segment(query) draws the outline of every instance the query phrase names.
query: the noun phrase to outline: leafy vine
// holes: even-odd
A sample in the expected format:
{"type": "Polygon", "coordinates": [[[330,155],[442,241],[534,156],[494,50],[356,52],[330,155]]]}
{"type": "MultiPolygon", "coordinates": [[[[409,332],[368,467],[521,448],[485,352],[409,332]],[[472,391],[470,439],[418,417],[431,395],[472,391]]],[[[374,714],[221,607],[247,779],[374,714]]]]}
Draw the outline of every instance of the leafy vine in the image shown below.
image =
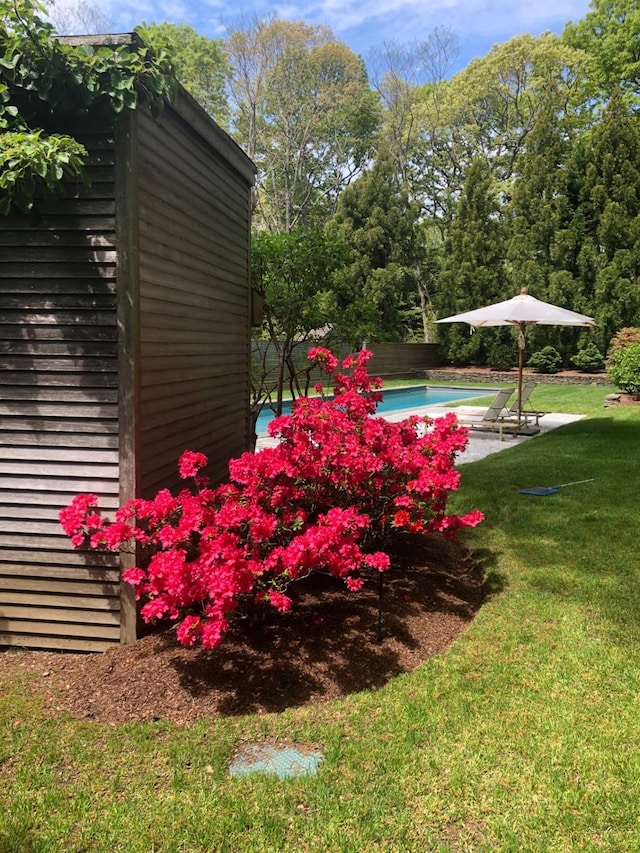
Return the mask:
{"type": "Polygon", "coordinates": [[[81,144],[69,134],[47,133],[48,119],[63,114],[75,117],[90,114],[115,115],[144,103],[155,116],[160,113],[166,99],[171,100],[175,92],[176,80],[172,59],[168,53],[152,49],[136,37],[132,43],[95,46],[69,44],[58,39],[52,26],[45,19],[46,9],[36,0],[0,0],[0,213],[7,214],[14,209],[26,212],[32,210],[37,195],[52,196],[65,177],[86,180],[84,164],[87,152],[81,144]]]}

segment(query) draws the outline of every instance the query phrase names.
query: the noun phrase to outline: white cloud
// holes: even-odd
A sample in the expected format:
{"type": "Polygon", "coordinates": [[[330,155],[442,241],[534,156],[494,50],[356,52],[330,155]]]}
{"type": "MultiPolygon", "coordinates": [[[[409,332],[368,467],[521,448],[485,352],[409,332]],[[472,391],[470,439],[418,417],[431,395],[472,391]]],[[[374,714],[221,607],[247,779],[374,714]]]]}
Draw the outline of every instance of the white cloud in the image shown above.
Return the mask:
{"type": "Polygon", "coordinates": [[[471,0],[337,0],[304,0],[300,2],[284,0],[239,0],[231,6],[226,0],[126,0],[104,0],[112,8],[114,19],[121,29],[130,29],[142,20],[181,22],[191,25],[199,32],[210,37],[224,36],[225,27],[242,16],[263,18],[269,15],[291,20],[303,20],[311,24],[326,24],[354,50],[366,56],[371,49],[390,39],[406,43],[425,38],[437,27],[449,26],[457,35],[467,55],[483,55],[493,43],[504,41],[523,32],[532,32],[535,36],[546,29],[560,33],[568,20],[579,20],[589,11],[589,0],[471,0]]]}

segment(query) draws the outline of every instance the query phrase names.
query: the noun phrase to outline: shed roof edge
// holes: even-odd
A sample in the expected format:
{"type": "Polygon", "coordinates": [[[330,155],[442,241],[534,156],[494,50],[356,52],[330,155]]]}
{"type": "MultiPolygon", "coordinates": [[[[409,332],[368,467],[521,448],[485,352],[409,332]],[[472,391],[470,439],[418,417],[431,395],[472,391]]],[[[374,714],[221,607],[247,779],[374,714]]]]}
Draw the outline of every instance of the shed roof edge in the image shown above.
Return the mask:
{"type": "MultiPolygon", "coordinates": [[[[166,101],[167,105],[175,110],[217,151],[229,162],[250,185],[254,185],[257,167],[241,147],[206,111],[188,91],[179,82],[174,101],[166,101]]],[[[62,43],[72,45],[108,46],[139,45],[145,44],[136,32],[124,33],[63,36],[55,36],[62,43]]]]}

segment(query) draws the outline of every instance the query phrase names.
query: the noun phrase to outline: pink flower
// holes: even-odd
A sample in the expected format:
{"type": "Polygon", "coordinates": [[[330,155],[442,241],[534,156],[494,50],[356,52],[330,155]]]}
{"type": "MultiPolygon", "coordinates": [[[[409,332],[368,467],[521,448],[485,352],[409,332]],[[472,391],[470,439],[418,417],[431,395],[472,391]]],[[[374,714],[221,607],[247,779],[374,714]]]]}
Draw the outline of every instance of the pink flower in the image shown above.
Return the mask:
{"type": "Polygon", "coordinates": [[[287,612],[291,607],[293,602],[289,597],[275,590],[269,590],[269,599],[271,604],[280,612],[287,612]]]}
{"type": "Polygon", "coordinates": [[[205,468],[208,463],[208,459],[204,454],[191,451],[185,451],[180,458],[179,463],[179,474],[182,479],[196,478],[201,468],[205,468]]]}
{"type": "Polygon", "coordinates": [[[78,495],[60,513],[61,524],[75,546],[117,550],[132,541],[145,556],[145,569],[137,567],[123,571],[123,580],[134,586],[144,621],[168,618],[176,623],[177,637],[182,644],[215,648],[220,644],[236,611],[266,601],[283,613],[294,604],[287,593],[292,582],[322,570],[344,581],[350,591],[361,589],[367,573],[390,569],[390,556],[383,551],[367,552],[373,542],[385,542],[396,529],[422,534],[437,531],[448,537],[483,520],[478,509],[462,515],[447,514],[447,500],[460,484],[460,473],[454,466],[455,457],[467,444],[467,431],[450,415],[430,421],[428,434],[419,433],[423,419],[413,417],[397,424],[375,417],[381,381],[368,375],[366,365],[371,353],[365,350],[346,358],[339,373],[337,358],[328,350],[318,346],[308,352],[330,375],[334,398],[302,397],[294,403],[292,414],[273,420],[269,429],[280,438],[278,445],[255,454],[246,453],[229,463],[229,481],[211,490],[201,471],[208,461],[204,454],[186,450],[179,460],[180,477],[194,482],[176,494],[163,488],[150,500],[135,498],[118,509],[111,523],[98,511],[96,495],[78,495]]]}
{"type": "Polygon", "coordinates": [[[177,627],[177,636],[178,640],[182,645],[189,646],[193,646],[202,634],[202,620],[195,616],[186,616],[177,627]]]}
{"type": "Polygon", "coordinates": [[[381,572],[390,569],[390,559],[387,553],[381,552],[377,552],[375,553],[366,555],[365,559],[366,565],[381,572]]]}

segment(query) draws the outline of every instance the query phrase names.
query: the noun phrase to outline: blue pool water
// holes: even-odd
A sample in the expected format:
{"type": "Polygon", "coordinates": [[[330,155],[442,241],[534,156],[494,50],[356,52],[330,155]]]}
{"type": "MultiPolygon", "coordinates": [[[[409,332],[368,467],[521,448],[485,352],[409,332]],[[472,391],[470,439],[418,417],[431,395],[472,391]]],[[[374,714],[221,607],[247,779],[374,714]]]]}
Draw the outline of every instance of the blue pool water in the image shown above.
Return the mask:
{"type": "MultiPolygon", "coordinates": [[[[377,406],[377,413],[381,414],[419,407],[438,405],[491,394],[491,389],[426,386],[427,385],[383,390],[383,401],[377,406]]],[[[263,409],[258,417],[256,431],[258,435],[266,432],[267,425],[274,416],[273,412],[269,409],[263,409]]],[[[291,410],[291,403],[286,401],[283,405],[283,414],[289,414],[291,410]]]]}

